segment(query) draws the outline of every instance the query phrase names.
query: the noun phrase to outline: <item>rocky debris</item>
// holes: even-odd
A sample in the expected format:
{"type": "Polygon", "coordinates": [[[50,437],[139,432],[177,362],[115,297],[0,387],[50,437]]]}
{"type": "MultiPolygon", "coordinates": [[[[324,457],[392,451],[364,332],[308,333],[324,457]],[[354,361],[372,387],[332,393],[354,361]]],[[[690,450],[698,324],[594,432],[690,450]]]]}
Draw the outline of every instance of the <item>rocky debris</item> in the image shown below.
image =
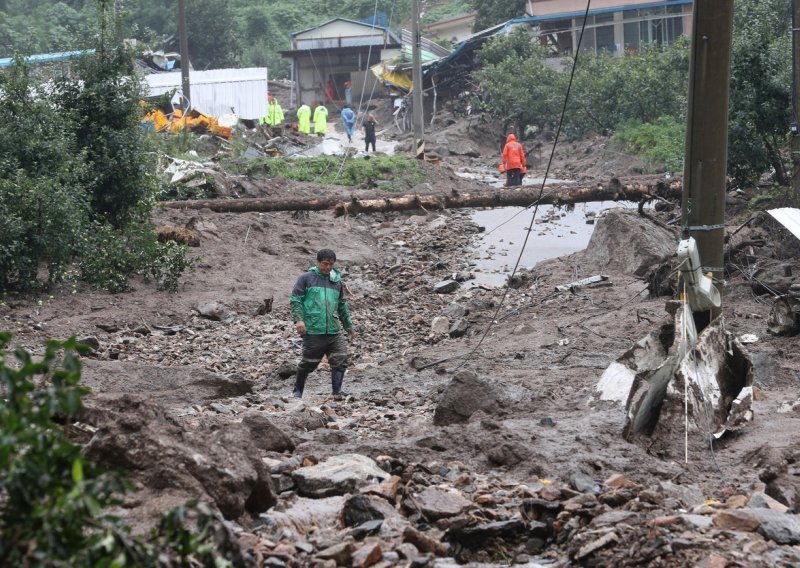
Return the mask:
{"type": "Polygon", "coordinates": [[[448,279],[440,282],[434,285],[433,291],[438,294],[448,294],[455,291],[459,288],[459,282],[455,280],[448,279]]]}
{"type": "Polygon", "coordinates": [[[154,492],[167,488],[189,492],[187,495],[205,498],[214,504],[227,519],[238,519],[247,512],[257,514],[274,505],[277,501],[269,474],[259,458],[251,452],[250,432],[238,425],[230,424],[211,433],[200,434],[184,430],[166,415],[163,408],[140,397],[125,395],[114,398],[93,397],[83,420],[97,429],[85,448],[86,457],[108,467],[128,470],[136,481],[154,492]]]}
{"type": "Polygon", "coordinates": [[[273,424],[264,414],[255,412],[249,412],[242,417],[242,424],[250,430],[254,446],[262,450],[278,452],[291,451],[295,450],[295,445],[291,438],[279,428],[273,424]]]}

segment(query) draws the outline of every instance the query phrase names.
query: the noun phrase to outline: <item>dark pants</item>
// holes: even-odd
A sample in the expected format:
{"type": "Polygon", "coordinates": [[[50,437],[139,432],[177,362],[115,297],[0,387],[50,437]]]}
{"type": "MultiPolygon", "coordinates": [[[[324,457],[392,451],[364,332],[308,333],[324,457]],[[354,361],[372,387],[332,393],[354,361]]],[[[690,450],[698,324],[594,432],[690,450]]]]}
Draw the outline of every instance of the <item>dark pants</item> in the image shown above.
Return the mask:
{"type": "Polygon", "coordinates": [[[326,356],[331,369],[343,371],[347,368],[347,342],[344,334],[338,334],[334,335],[304,335],[303,342],[302,359],[298,366],[298,372],[311,373],[317,368],[321,361],[323,356],[326,356]]]}
{"type": "Polygon", "coordinates": [[[514,169],[507,170],[507,179],[506,186],[520,186],[522,183],[522,176],[521,169],[516,168],[514,169]]]}
{"type": "Polygon", "coordinates": [[[365,152],[369,152],[370,143],[372,146],[373,152],[377,151],[376,150],[375,143],[376,145],[376,136],[374,135],[371,136],[367,135],[365,139],[365,152]]]}

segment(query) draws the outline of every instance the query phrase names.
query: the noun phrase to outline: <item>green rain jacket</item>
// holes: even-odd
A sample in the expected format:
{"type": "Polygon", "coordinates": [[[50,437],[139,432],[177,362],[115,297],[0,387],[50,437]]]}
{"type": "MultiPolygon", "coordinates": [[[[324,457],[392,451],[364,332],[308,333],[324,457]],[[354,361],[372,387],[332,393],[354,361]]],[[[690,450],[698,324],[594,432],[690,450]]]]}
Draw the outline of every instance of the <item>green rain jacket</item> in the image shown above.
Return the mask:
{"type": "Polygon", "coordinates": [[[354,328],[339,272],[332,269],[329,276],[322,275],[316,266],[304,273],[299,277],[293,288],[290,301],[292,317],[295,323],[302,320],[306,325],[306,334],[311,335],[334,335],[339,333],[343,330],[350,331],[354,328]]]}

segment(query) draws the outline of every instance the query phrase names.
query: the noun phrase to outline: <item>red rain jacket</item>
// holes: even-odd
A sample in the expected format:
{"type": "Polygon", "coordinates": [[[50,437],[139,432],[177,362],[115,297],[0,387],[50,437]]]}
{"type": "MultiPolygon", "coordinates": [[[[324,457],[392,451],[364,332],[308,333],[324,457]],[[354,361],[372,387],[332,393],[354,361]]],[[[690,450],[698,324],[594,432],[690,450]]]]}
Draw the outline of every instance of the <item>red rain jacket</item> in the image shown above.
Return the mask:
{"type": "Polygon", "coordinates": [[[514,134],[509,134],[504,147],[502,157],[504,166],[506,171],[513,169],[525,169],[526,165],[526,160],[524,148],[519,142],[517,142],[514,134]]]}

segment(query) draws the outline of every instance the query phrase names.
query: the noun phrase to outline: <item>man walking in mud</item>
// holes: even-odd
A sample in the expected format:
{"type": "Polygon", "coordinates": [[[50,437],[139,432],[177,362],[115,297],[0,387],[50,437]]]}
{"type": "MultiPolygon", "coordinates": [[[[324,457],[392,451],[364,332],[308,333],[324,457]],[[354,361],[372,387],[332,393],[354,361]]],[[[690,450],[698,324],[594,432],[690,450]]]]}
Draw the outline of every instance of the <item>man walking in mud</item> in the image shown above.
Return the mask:
{"type": "Polygon", "coordinates": [[[335,252],[329,249],[322,249],[317,254],[317,264],[298,278],[292,291],[290,302],[292,316],[297,332],[303,339],[302,359],[298,366],[296,379],[292,395],[301,399],[308,375],[315,370],[321,361],[323,356],[327,357],[331,370],[332,393],[336,400],[340,400],[349,394],[341,390],[347,363],[347,342],[342,330],[352,337],[355,333],[340,273],[334,269],[336,258],[335,252]]]}

